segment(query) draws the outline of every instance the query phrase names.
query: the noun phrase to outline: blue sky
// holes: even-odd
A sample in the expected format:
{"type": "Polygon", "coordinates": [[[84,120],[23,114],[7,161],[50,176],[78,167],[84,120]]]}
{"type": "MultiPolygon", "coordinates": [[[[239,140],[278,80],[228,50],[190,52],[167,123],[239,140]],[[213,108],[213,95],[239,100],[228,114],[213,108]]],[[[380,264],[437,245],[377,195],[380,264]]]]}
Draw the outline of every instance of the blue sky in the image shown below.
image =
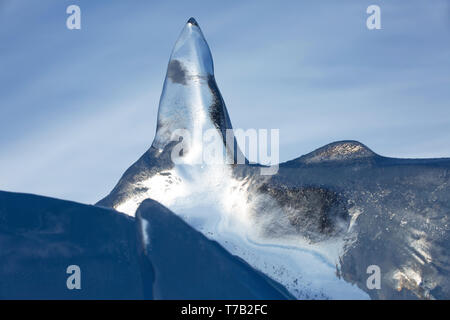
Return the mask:
{"type": "Polygon", "coordinates": [[[348,139],[361,141],[379,154],[396,157],[450,157],[450,1],[444,0],[376,0],[244,1],[193,1],[45,0],[41,1],[0,0],[0,190],[27,192],[90,203],[96,202],[111,190],[124,171],[150,146],[154,136],[158,103],[170,52],[186,20],[192,15],[198,20],[214,56],[216,78],[235,128],[280,128],[281,161],[292,159],[333,141],[348,139]],[[366,29],[366,9],[371,3],[381,6],[382,31],[366,29]],[[80,5],[82,15],[82,30],[66,29],[66,7],[72,4],[80,5]]]}

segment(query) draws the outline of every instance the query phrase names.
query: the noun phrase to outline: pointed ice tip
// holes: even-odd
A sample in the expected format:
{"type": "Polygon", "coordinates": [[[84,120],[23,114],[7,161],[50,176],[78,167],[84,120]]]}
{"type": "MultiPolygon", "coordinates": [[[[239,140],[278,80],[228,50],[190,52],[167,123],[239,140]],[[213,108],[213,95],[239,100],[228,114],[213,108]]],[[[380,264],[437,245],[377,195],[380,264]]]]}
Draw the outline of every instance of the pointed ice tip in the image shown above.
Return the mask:
{"type": "Polygon", "coordinates": [[[196,20],[192,17],[187,21],[188,24],[192,24],[193,25],[198,26],[198,24],[196,20]]]}
{"type": "Polygon", "coordinates": [[[189,81],[196,83],[201,80],[208,80],[210,76],[214,75],[213,61],[209,47],[200,28],[195,20],[192,16],[184,26],[174,46],[169,62],[167,73],[167,78],[176,83],[187,85],[189,81]]]}

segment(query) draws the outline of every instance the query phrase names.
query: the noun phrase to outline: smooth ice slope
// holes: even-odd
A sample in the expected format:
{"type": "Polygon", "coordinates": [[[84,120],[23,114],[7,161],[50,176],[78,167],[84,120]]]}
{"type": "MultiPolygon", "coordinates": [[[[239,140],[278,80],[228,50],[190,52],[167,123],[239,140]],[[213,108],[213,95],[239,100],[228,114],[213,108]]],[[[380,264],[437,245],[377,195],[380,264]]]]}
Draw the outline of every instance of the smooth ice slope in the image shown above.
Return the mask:
{"type": "Polygon", "coordinates": [[[142,263],[150,268],[154,275],[145,285],[152,289],[154,299],[261,299],[277,300],[293,298],[287,290],[260,272],[256,271],[240,258],[232,255],[216,242],[209,240],[199,232],[193,229],[180,218],[154,200],[145,200],[138,209],[137,219],[143,253],[141,257],[149,263],[142,263]]]}

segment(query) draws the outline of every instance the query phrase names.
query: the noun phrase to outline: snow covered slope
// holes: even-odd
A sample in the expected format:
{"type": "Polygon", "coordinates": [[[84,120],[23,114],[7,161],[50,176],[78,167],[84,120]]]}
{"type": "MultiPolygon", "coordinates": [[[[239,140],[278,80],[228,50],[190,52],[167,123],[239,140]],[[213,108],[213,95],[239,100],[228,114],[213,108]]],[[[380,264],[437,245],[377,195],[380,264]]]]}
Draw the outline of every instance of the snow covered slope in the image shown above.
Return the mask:
{"type": "Polygon", "coordinates": [[[153,200],[145,200],[138,209],[137,216],[138,228],[140,235],[142,255],[144,261],[142,265],[149,269],[145,274],[153,273],[153,277],[145,282],[145,287],[152,288],[152,298],[157,299],[263,299],[276,300],[293,298],[285,288],[263,274],[256,271],[241,259],[232,255],[216,242],[209,240],[199,232],[193,229],[180,218],[169,210],[153,200]]]}
{"type": "Polygon", "coordinates": [[[0,192],[0,299],[176,299],[187,298],[198,299],[292,299],[285,288],[254,269],[237,257],[231,255],[220,245],[207,239],[161,205],[148,199],[141,207],[138,221],[112,210],[34,195],[0,192]],[[80,268],[80,289],[69,290],[66,283],[71,274],[66,273],[68,267],[74,265],[80,268]]]}

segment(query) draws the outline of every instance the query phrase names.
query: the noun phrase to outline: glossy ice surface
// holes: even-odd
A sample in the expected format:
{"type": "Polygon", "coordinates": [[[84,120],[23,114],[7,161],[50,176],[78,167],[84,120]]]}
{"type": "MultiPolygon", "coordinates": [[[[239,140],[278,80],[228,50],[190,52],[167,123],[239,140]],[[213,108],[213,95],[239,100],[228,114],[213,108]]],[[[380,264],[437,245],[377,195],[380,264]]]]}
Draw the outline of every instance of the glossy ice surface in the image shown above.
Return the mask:
{"type": "Polygon", "coordinates": [[[198,164],[197,159],[202,157],[203,133],[212,128],[215,139],[221,143],[221,150],[231,158],[230,151],[223,143],[225,130],[232,128],[225,105],[215,82],[211,53],[200,29],[194,20],[189,20],[176,43],[170,59],[159,108],[157,132],[152,146],[140,159],[127,170],[111,193],[98,203],[133,216],[141,203],[148,198],[156,200],[180,216],[190,225],[284,286],[297,298],[330,298],[334,299],[361,298],[450,298],[449,261],[450,159],[411,160],[386,158],[378,155],[357,141],[343,141],[330,144],[302,157],[280,164],[280,171],[274,176],[261,176],[258,165],[198,164]],[[193,133],[182,154],[183,163],[173,162],[172,152],[179,141],[178,129],[185,129],[193,133]],[[366,287],[367,267],[378,264],[382,272],[380,290],[370,290],[366,287]]]}

